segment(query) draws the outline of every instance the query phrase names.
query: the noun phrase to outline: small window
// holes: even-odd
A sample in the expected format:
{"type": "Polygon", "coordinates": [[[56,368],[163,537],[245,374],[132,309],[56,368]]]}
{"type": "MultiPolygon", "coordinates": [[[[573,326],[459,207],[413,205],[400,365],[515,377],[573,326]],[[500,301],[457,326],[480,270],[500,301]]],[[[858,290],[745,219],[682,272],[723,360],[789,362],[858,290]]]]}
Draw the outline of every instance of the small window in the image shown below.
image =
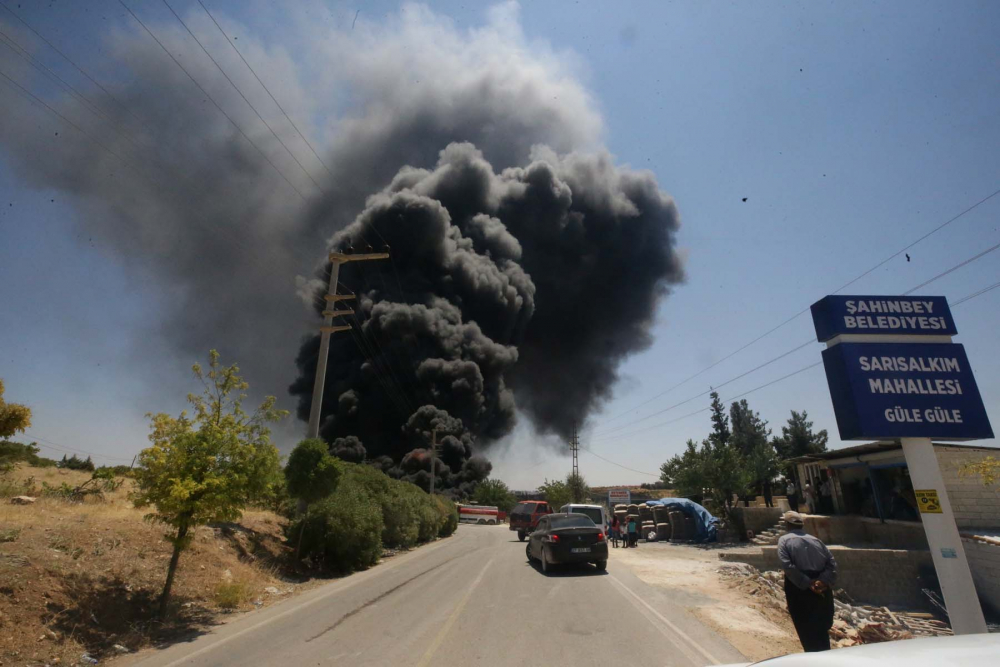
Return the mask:
{"type": "Polygon", "coordinates": [[[539,512],[547,512],[548,508],[546,504],[543,503],[538,505],[536,511],[539,512]]]}

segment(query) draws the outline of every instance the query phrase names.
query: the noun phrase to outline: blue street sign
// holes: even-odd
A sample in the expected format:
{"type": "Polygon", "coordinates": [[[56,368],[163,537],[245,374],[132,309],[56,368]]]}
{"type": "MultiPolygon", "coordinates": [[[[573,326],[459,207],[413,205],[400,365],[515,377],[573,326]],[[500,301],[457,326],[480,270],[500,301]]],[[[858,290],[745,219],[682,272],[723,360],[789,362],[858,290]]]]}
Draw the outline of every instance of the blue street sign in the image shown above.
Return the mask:
{"type": "Polygon", "coordinates": [[[823,351],[822,355],[841,437],[845,440],[919,437],[946,440],[965,440],[994,438],[993,432],[963,346],[949,343],[841,343],[823,351]]]}
{"type": "Polygon", "coordinates": [[[853,296],[827,296],[810,306],[818,341],[825,342],[840,334],[921,335],[955,335],[957,330],[945,297],[853,296]]]}

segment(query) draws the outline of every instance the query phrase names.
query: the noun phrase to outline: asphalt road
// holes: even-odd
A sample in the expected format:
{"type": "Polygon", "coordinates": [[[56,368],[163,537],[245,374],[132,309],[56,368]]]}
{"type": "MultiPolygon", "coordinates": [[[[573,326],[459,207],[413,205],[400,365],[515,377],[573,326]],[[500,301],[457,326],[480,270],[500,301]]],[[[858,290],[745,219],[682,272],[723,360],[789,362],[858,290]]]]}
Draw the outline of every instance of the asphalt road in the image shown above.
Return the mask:
{"type": "Polygon", "coordinates": [[[607,573],[599,573],[590,566],[561,568],[548,577],[526,560],[524,545],[504,526],[461,526],[455,535],[390,560],[378,566],[244,616],[194,640],[134,656],[128,664],[164,667],[187,665],[251,665],[291,667],[301,665],[477,665],[604,666],[616,664],[689,666],[746,661],[731,645],[667,598],[664,593],[643,583],[612,555],[607,573]]]}

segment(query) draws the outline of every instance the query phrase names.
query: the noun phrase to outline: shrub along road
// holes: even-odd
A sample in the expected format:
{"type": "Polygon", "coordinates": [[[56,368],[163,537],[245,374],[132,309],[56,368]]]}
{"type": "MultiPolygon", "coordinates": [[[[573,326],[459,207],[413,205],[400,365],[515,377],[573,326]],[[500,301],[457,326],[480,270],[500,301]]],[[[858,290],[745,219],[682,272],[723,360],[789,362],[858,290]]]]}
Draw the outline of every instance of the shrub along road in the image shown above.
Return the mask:
{"type": "Polygon", "coordinates": [[[641,582],[612,555],[607,573],[598,573],[591,567],[561,568],[548,577],[526,561],[524,545],[504,527],[462,525],[454,535],[370,569],[242,617],[192,641],[160,650],[150,650],[117,663],[164,667],[187,665],[418,665],[606,665],[617,660],[654,665],[703,665],[746,661],[737,650],[656,589],[641,582]]]}

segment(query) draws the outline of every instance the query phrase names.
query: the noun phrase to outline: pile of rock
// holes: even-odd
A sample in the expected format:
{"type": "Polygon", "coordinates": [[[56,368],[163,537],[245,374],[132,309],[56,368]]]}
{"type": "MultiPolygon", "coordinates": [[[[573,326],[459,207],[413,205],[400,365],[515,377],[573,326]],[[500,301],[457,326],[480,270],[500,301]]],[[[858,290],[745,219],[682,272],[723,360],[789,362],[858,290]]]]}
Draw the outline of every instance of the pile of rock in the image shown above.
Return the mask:
{"type": "MultiPolygon", "coordinates": [[[[913,638],[919,636],[936,636],[953,634],[947,623],[934,619],[933,614],[918,612],[894,612],[885,607],[852,604],[842,593],[838,592],[841,599],[835,599],[835,620],[830,632],[832,644],[837,647],[841,647],[913,638]]],[[[732,563],[722,567],[717,571],[725,578],[740,581],[751,595],[763,597],[775,606],[786,609],[783,587],[783,574],[776,571],[761,572],[749,564],[732,563]]]]}

